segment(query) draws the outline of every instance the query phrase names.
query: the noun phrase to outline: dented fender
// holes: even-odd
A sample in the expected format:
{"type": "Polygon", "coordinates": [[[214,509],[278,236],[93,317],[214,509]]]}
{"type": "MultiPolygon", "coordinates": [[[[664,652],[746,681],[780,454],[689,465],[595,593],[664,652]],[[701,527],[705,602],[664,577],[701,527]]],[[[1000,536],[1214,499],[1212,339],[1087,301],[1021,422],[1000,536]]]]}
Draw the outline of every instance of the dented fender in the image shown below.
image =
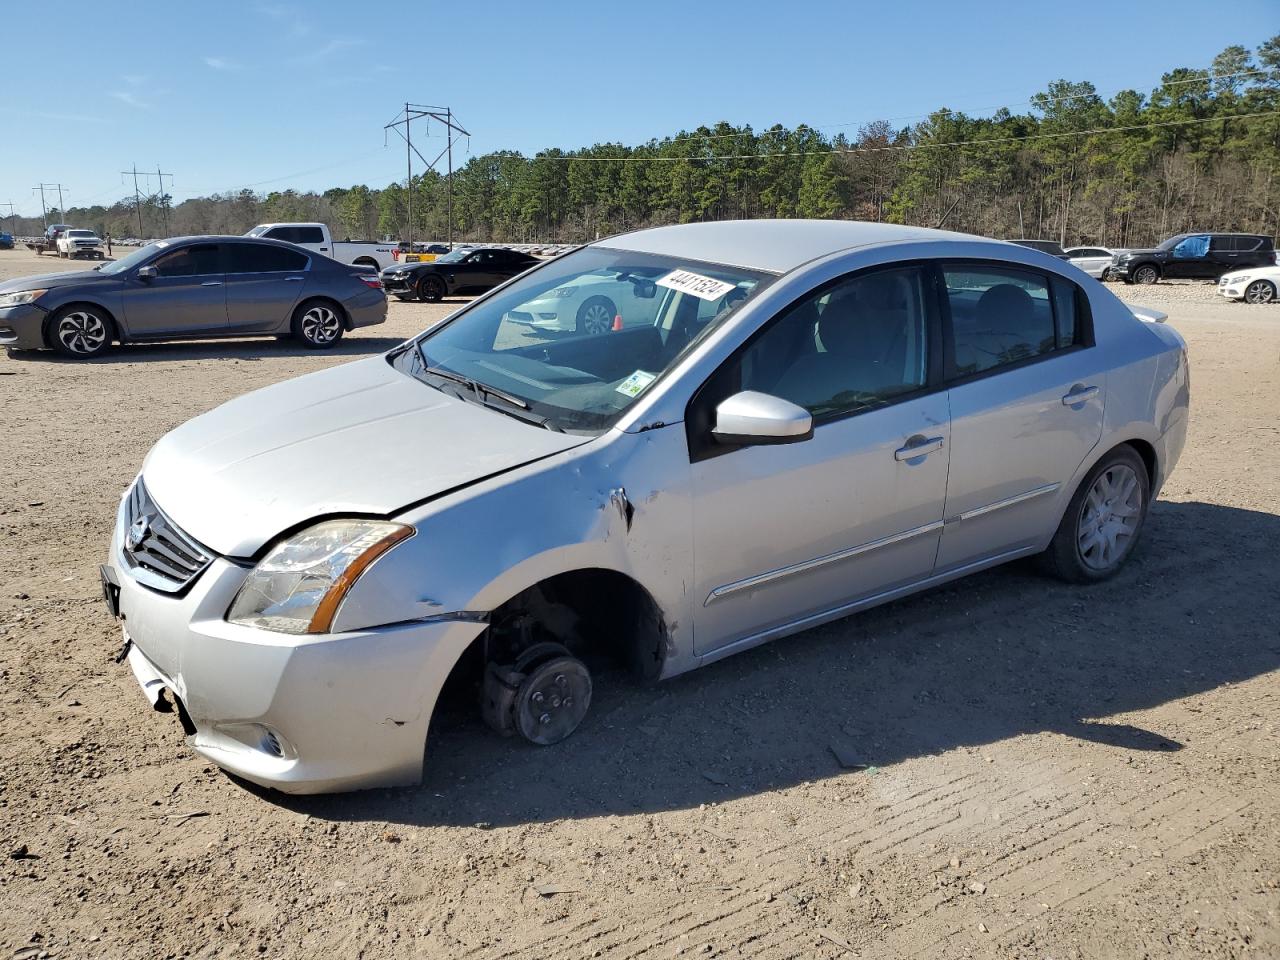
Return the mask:
{"type": "Polygon", "coordinates": [[[383,556],[355,583],[338,613],[334,630],[347,631],[409,621],[481,619],[509,599],[549,577],[582,569],[606,569],[631,577],[653,597],[670,632],[666,674],[693,666],[691,601],[687,589],[692,568],[691,473],[683,424],[676,423],[634,434],[612,430],[593,441],[405,511],[394,519],[413,525],[417,534],[383,556]]]}

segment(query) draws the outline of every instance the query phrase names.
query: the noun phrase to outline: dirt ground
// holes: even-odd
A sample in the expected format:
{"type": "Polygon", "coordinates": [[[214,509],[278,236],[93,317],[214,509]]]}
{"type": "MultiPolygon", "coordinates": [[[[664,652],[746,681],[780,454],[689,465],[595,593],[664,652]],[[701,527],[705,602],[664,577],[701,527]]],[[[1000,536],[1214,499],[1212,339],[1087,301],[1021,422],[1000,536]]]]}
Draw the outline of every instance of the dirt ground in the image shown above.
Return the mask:
{"type": "MultiPolygon", "coordinates": [[[[0,958],[329,957],[515,958],[820,957],[1280,957],[1280,461],[1280,308],[1221,303],[1207,284],[1111,289],[1166,310],[1191,345],[1193,421],[1184,457],[1151,515],[1143,550],[1116,580],[1091,588],[1062,586],[1015,564],[749,652],[662,685],[604,687],[585,727],[562,746],[542,750],[495,738],[469,709],[446,709],[435,728],[421,788],[299,799],[245,789],[190,753],[174,716],[151,712],[127,667],[111,662],[121,640],[101,602],[97,580],[118,499],[153,441],[180,422],[250,389],[385,349],[456,307],[392,303],[389,323],[350,336],[336,353],[317,355],[274,341],[128,347],[87,365],[31,354],[0,361],[0,958]],[[843,770],[831,747],[855,749],[872,767],[843,770]]],[[[0,251],[0,278],[60,269],[51,259],[0,251]]]]}

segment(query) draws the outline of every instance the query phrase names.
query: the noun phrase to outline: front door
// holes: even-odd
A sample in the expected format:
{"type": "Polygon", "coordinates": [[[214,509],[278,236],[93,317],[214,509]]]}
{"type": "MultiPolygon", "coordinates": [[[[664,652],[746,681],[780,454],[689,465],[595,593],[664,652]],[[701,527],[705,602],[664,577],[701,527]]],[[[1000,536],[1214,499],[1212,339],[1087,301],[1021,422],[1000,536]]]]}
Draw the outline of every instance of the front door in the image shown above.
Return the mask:
{"type": "Polygon", "coordinates": [[[128,282],[123,293],[125,323],[131,338],[176,337],[186,333],[197,334],[225,331],[227,324],[226,297],[219,245],[211,243],[194,243],[165,251],[151,261],[158,275],[148,280],[139,279],[135,273],[128,282]]]}
{"type": "Polygon", "coordinates": [[[229,332],[282,332],[288,330],[293,310],[307,284],[309,259],[301,250],[246,240],[225,243],[224,247],[227,316],[229,332]]]}
{"type": "Polygon", "coordinates": [[[826,287],[785,311],[709,380],[691,406],[689,426],[693,486],[695,650],[700,656],[735,643],[748,644],[876,595],[927,578],[933,569],[943,516],[950,437],[945,393],[936,391],[929,360],[936,350],[932,333],[928,273],[916,268],[896,268],[854,275],[826,287]],[[708,437],[716,403],[741,389],[780,396],[807,408],[815,418],[814,435],[806,441],[782,445],[722,447],[708,437]]]}
{"type": "Polygon", "coordinates": [[[939,574],[1030,546],[1053,532],[1070,491],[1065,486],[1101,436],[1106,389],[1105,366],[1082,321],[1077,299],[1086,295],[1068,280],[1022,269],[1002,266],[955,264],[942,267],[949,314],[951,373],[955,381],[949,392],[952,440],[944,528],[936,567],[939,574]]]}

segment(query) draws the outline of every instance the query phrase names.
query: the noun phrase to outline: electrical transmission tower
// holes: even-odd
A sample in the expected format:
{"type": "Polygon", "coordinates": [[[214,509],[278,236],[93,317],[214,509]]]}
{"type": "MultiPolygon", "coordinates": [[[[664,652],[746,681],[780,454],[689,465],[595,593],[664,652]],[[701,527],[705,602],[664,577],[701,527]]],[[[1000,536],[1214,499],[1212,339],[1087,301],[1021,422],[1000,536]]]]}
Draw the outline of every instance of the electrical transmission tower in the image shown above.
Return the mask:
{"type": "Polygon", "coordinates": [[[164,235],[168,236],[169,229],[167,215],[168,206],[164,199],[165,195],[164,178],[168,177],[172,188],[173,175],[161,171],[158,164],[156,174],[145,171],[139,171],[135,163],[131,171],[121,171],[122,181],[124,177],[132,176],[135,190],[135,206],[138,218],[139,240],[145,239],[142,215],[141,194],[138,180],[139,176],[145,178],[150,192],[150,177],[154,175],[159,179],[159,192],[155,194],[148,193],[148,199],[155,199],[161,209],[164,235]]]}
{"type": "Polygon", "coordinates": [[[433,170],[442,158],[447,157],[446,200],[447,237],[451,250],[453,243],[452,197],[452,148],[457,139],[463,136],[470,137],[469,131],[462,127],[450,108],[407,103],[393,121],[384,126],[384,131],[393,129],[405,140],[406,146],[408,218],[408,233],[409,251],[412,252],[413,234],[412,205],[412,156],[416,154],[428,170],[433,170]],[[445,149],[432,161],[427,161],[412,143],[411,121],[420,119],[436,120],[446,127],[447,141],[445,149]]]}
{"type": "Polygon", "coordinates": [[[63,193],[64,185],[59,183],[49,184],[41,182],[40,184],[32,188],[33,193],[37,191],[40,193],[42,205],[42,220],[46,232],[48,228],[47,205],[45,199],[45,190],[47,189],[51,191],[56,189],[58,193],[58,204],[59,216],[65,220],[66,216],[65,207],[63,201],[63,193]]]}

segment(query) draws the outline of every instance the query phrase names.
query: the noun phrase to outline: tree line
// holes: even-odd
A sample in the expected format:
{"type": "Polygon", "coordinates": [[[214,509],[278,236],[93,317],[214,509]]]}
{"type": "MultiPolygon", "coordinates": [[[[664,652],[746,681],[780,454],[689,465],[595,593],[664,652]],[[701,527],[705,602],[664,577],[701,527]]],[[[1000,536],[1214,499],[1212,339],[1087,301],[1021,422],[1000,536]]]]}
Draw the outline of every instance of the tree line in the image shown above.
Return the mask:
{"type": "MultiPolygon", "coordinates": [[[[1113,246],[1147,245],[1186,229],[1239,230],[1277,235],[1280,218],[1280,39],[1279,34],[1256,47],[1228,46],[1205,68],[1175,68],[1149,94],[1126,89],[1104,99],[1090,81],[1054,80],[1019,113],[1003,108],[986,117],[943,108],[919,122],[899,127],[881,120],[829,135],[806,125],[760,129],[721,122],[633,146],[605,142],[576,150],[548,149],[530,157],[508,150],[473,157],[454,173],[451,192],[444,176],[432,171],[382,188],[358,185],[315,192],[243,190],[171,203],[165,195],[142,200],[145,236],[243,232],[256,223],[270,221],[324,221],[338,237],[445,239],[451,206],[455,239],[509,242],[579,242],[629,229],[669,223],[752,217],[846,218],[940,227],[1002,238],[1024,237],[1113,246]],[[408,189],[412,189],[412,230],[408,221],[408,189]]],[[[67,209],[65,221],[119,237],[138,235],[138,210],[133,196],[110,205],[67,209]]],[[[40,220],[19,220],[16,233],[39,233],[40,220]]]]}

